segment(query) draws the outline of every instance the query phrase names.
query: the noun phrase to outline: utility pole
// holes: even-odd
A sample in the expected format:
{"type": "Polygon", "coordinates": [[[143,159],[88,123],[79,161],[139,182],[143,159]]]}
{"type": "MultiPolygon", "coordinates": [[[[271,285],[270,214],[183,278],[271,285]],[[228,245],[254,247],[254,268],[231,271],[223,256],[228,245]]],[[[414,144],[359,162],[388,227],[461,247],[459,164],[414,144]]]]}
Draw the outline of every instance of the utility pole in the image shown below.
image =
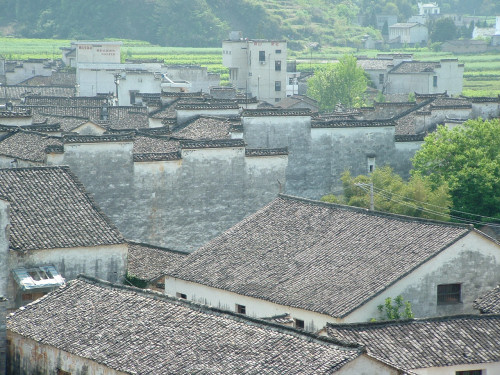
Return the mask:
{"type": "Polygon", "coordinates": [[[362,188],[362,189],[366,191],[365,187],[369,186],[370,188],[370,211],[374,211],[374,189],[373,182],[372,182],[368,184],[364,183],[355,183],[354,185],[362,188]]]}

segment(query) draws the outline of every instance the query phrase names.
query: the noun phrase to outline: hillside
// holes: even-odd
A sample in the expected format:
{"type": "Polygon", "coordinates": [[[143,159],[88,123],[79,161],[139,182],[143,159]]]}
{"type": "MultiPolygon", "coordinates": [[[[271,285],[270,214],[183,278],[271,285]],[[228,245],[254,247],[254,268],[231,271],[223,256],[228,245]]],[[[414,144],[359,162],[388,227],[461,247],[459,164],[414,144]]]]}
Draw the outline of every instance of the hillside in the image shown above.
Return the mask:
{"type": "MultiPolygon", "coordinates": [[[[207,47],[220,46],[220,41],[227,37],[229,30],[242,30],[245,36],[256,38],[287,38],[291,49],[302,50],[314,42],[322,45],[355,46],[365,34],[379,35],[372,27],[361,27],[354,24],[357,15],[363,15],[365,26],[371,25],[375,14],[395,14],[401,22],[416,11],[415,1],[409,0],[200,0],[74,0],[70,1],[52,0],[0,0],[0,34],[20,37],[74,39],[92,39],[113,38],[143,40],[156,44],[167,46],[207,47]]],[[[469,13],[500,14],[500,4],[492,0],[470,0],[466,2],[457,0],[440,0],[443,11],[469,13]]]]}

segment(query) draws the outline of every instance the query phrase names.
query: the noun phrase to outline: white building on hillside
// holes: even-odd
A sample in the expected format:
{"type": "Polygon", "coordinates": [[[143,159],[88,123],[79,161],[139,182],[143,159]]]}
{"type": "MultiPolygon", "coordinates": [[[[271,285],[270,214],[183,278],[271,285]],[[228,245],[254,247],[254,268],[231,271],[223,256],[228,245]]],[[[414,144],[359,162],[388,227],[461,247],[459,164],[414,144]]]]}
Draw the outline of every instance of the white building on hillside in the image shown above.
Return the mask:
{"type": "Polygon", "coordinates": [[[247,39],[241,38],[240,32],[231,32],[229,40],[223,41],[223,65],[229,68],[230,74],[230,83],[237,89],[247,93],[250,96],[255,96],[260,100],[266,101],[272,103],[278,102],[286,97],[287,81],[286,63],[287,59],[287,41],[279,40],[247,39]]]}

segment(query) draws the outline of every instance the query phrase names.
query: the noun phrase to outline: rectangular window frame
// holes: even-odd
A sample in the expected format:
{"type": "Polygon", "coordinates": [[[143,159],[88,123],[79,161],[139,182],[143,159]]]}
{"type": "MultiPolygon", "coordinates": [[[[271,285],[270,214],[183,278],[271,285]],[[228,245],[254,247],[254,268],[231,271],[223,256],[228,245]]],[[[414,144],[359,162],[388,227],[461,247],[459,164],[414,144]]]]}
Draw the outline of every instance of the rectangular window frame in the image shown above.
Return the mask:
{"type": "Polygon", "coordinates": [[[462,302],[462,283],[451,283],[449,284],[441,284],[437,285],[437,305],[449,305],[458,304],[462,302]]]}
{"type": "Polygon", "coordinates": [[[298,329],[304,330],[305,328],[305,321],[300,319],[295,318],[294,321],[294,326],[297,330],[298,329]]]}
{"type": "Polygon", "coordinates": [[[473,370],[457,371],[456,370],[455,375],[486,375],[484,374],[482,369],[480,370],[473,370]]]}
{"type": "Polygon", "coordinates": [[[275,81],[275,90],[276,92],[280,92],[281,90],[281,81],[275,81]]]}
{"type": "Polygon", "coordinates": [[[183,293],[177,292],[176,295],[177,298],[182,299],[187,299],[187,295],[183,293]]]}
{"type": "Polygon", "coordinates": [[[275,71],[281,71],[281,60],[275,60],[275,71]]]}
{"type": "Polygon", "coordinates": [[[433,87],[437,87],[438,85],[438,78],[437,76],[433,76],[433,87]]]}
{"type": "Polygon", "coordinates": [[[266,60],[265,51],[259,51],[259,62],[265,62],[266,60]]]}
{"type": "Polygon", "coordinates": [[[235,309],[236,313],[243,314],[241,315],[246,315],[246,307],[245,305],[235,304],[235,309]]]}

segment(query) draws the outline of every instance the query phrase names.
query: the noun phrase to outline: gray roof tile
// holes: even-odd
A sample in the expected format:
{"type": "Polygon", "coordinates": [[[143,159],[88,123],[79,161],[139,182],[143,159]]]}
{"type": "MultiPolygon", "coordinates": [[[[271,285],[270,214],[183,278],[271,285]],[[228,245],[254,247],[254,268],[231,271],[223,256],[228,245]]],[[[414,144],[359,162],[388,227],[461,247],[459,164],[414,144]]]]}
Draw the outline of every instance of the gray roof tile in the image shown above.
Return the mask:
{"type": "Polygon", "coordinates": [[[300,308],[337,317],[344,317],[408,273],[471,231],[470,227],[377,212],[280,195],[279,197],[262,209],[240,222],[193,253],[174,271],[168,274],[174,277],[292,307],[300,308]]]}
{"type": "Polygon", "coordinates": [[[22,168],[0,169],[0,195],[9,201],[11,207],[10,214],[11,226],[10,249],[24,251],[42,249],[98,246],[124,243],[122,236],[116,228],[99,209],[78,180],[70,171],[68,167],[35,167],[31,168],[22,168]]]}
{"type": "Polygon", "coordinates": [[[161,294],[112,284],[94,279],[81,277],[7,317],[7,329],[46,345],[95,361],[115,370],[133,374],[192,374],[196,373],[243,374],[332,374],[359,355],[363,350],[357,346],[347,347],[332,339],[317,336],[279,325],[168,297],[161,294]]]}
{"type": "Polygon", "coordinates": [[[45,134],[30,131],[26,131],[18,129],[9,134],[0,140],[0,155],[28,161],[43,163],[46,161],[46,148],[49,146],[62,146],[62,140],[57,137],[52,137],[45,134]]]}
{"type": "Polygon", "coordinates": [[[481,311],[481,313],[490,314],[500,314],[500,285],[495,288],[491,290],[484,295],[478,298],[474,303],[474,308],[475,308],[481,311]]]}
{"type": "Polygon", "coordinates": [[[399,367],[409,369],[483,363],[500,361],[500,315],[470,315],[464,316],[445,317],[404,321],[355,324],[328,324],[327,329],[328,335],[336,339],[359,343],[366,346],[369,354],[399,367]]]}
{"type": "Polygon", "coordinates": [[[140,279],[148,281],[159,277],[165,274],[165,271],[172,269],[178,264],[180,260],[184,259],[190,253],[178,251],[141,243],[129,242],[128,251],[128,274],[132,275],[140,279]]]}

